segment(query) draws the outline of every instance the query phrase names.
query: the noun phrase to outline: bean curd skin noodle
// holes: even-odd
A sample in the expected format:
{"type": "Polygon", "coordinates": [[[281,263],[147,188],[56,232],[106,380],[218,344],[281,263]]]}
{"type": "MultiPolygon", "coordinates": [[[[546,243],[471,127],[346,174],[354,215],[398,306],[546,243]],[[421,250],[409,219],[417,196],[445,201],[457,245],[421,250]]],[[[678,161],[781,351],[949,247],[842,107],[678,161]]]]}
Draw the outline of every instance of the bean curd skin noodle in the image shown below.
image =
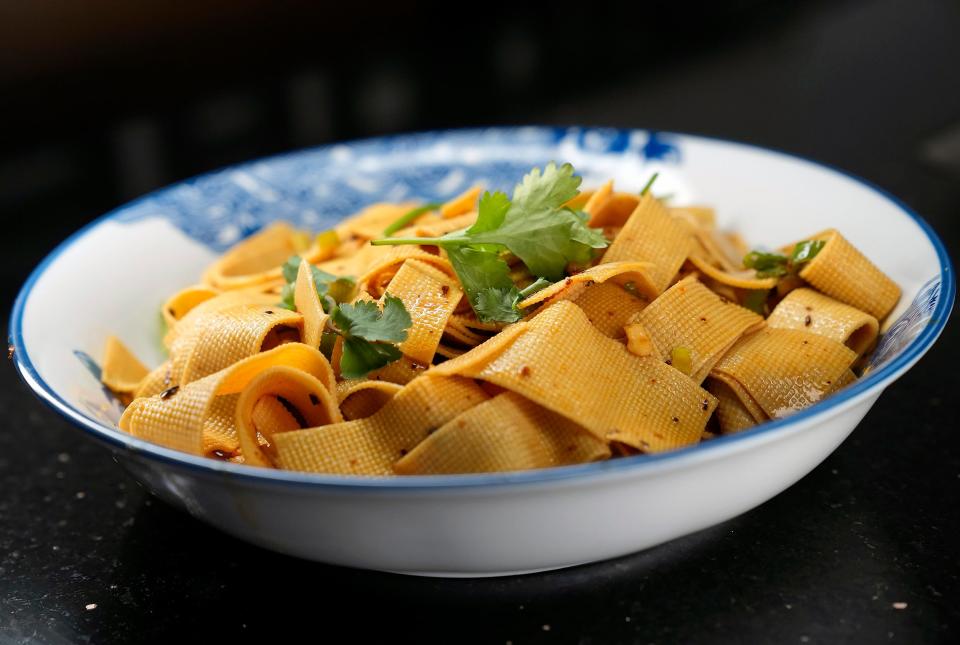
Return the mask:
{"type": "Polygon", "coordinates": [[[261,467],[347,475],[388,476],[497,472],[553,467],[678,449],[792,414],[855,382],[901,289],[837,230],[814,231],[802,240],[764,240],[776,251],[752,252],[739,234],[719,230],[710,205],[673,205],[647,188],[640,194],[616,190],[612,181],[582,193],[572,167],[550,164],[523,177],[511,197],[473,186],[446,202],[373,203],[327,232],[309,233],[282,222],[272,224],[228,250],[199,277],[163,302],[165,362],[152,368],[142,364],[117,337],[105,338],[102,380],[126,406],[118,426],[129,434],[184,452],[261,467]]]}

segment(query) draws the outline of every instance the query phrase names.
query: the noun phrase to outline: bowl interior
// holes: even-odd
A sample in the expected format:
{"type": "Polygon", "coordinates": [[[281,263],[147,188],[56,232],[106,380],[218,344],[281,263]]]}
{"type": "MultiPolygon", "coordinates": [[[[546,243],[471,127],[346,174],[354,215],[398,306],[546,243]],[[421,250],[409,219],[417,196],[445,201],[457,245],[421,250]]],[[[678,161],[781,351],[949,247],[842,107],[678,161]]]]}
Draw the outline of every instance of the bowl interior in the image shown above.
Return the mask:
{"type": "Polygon", "coordinates": [[[904,292],[874,358],[873,380],[878,383],[893,374],[897,357],[933,342],[952,306],[953,279],[943,247],[920,220],[886,195],[846,175],[795,157],[734,143],[675,134],[579,128],[500,128],[484,130],[429,133],[371,140],[305,151],[225,169],[165,189],[118,209],[74,235],[46,259],[28,281],[14,309],[10,330],[21,370],[35,389],[103,427],[110,435],[122,409],[98,383],[98,364],[107,334],[117,335],[151,366],[162,361],[160,304],[173,292],[198,280],[203,268],[228,246],[273,220],[284,219],[317,231],[375,201],[443,200],[478,182],[506,192],[531,167],[552,160],[572,162],[589,188],[613,177],[619,190],[639,190],[654,171],[660,173],[653,192],[671,195],[674,203],[715,205],[722,226],[741,232],[752,245],[771,248],[830,227],[836,227],[900,285],[904,292]],[[939,326],[932,335],[922,333],[933,321],[939,326]]]}

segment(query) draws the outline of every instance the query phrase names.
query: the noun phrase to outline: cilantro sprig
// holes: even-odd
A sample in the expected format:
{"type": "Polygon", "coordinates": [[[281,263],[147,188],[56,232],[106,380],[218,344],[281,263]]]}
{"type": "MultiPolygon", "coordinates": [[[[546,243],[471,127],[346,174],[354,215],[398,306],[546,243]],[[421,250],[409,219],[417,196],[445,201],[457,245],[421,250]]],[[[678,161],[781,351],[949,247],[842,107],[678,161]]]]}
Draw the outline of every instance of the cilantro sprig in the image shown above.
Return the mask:
{"type": "Polygon", "coordinates": [[[520,292],[509,277],[509,267],[501,255],[508,251],[523,262],[535,277],[554,282],[562,278],[569,263],[587,263],[593,258],[594,250],[606,247],[608,242],[600,231],[587,227],[585,214],[563,206],[578,193],[581,181],[570,164],[558,165],[551,161],[543,170],[534,167],[514,189],[512,199],[502,192],[485,192],[479,203],[477,220],[471,227],[439,237],[382,238],[371,242],[375,245],[416,244],[440,246],[445,249],[474,310],[480,320],[511,322],[519,319],[520,313],[516,306],[520,292]]]}
{"type": "MultiPolygon", "coordinates": [[[[310,266],[313,278],[319,298],[325,312],[329,314],[337,303],[346,302],[353,298],[356,288],[356,283],[351,277],[339,277],[321,270],[311,264],[310,266]]],[[[294,300],[295,284],[301,260],[300,255],[292,255],[282,266],[282,273],[285,283],[281,292],[281,306],[291,310],[295,310],[294,300]]]]}
{"type": "Polygon", "coordinates": [[[385,293],[382,312],[375,302],[363,301],[352,304],[341,304],[334,309],[330,317],[334,331],[344,339],[340,368],[341,375],[346,378],[360,378],[373,371],[401,358],[402,354],[396,344],[405,341],[412,322],[403,302],[398,298],[385,293]]]}
{"type": "Polygon", "coordinates": [[[826,244],[824,240],[806,240],[797,243],[789,256],[777,253],[770,253],[758,251],[752,251],[742,258],[744,267],[755,270],[757,278],[784,277],[799,270],[800,266],[814,259],[826,244]]]}
{"type": "MultiPolygon", "coordinates": [[[[310,265],[318,296],[325,312],[329,314],[328,328],[322,334],[321,351],[329,357],[337,336],[343,337],[343,351],[340,364],[340,374],[346,378],[359,378],[400,358],[402,354],[396,345],[406,340],[412,321],[403,303],[399,298],[385,294],[382,312],[376,302],[365,301],[349,304],[356,291],[356,283],[352,278],[335,276],[310,265]]],[[[282,306],[292,310],[296,309],[294,298],[295,284],[301,260],[300,256],[294,255],[281,267],[285,283],[282,292],[282,306]]]]}

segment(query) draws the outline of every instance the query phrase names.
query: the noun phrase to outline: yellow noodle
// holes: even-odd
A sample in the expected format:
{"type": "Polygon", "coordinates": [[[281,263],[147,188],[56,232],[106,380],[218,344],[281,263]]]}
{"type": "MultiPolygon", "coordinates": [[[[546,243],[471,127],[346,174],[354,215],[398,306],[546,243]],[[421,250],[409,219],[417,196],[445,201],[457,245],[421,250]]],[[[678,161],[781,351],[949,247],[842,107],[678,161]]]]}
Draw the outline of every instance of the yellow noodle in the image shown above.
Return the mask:
{"type": "Polygon", "coordinates": [[[478,200],[482,189],[482,185],[474,185],[459,195],[449,200],[440,207],[440,215],[445,219],[451,219],[465,214],[476,209],[478,200]]]}
{"type": "Polygon", "coordinates": [[[879,326],[877,319],[866,313],[808,288],[800,288],[792,291],[776,306],[766,322],[772,327],[806,330],[845,344],[860,356],[873,346],[877,337],[879,326]]]}
{"type": "Polygon", "coordinates": [[[465,411],[489,397],[471,380],[455,377],[443,377],[427,374],[415,380],[399,392],[382,408],[372,416],[362,419],[275,435],[276,463],[281,468],[301,471],[363,475],[393,475],[393,464],[414,448],[432,432],[465,411]]]}
{"type": "Polygon", "coordinates": [[[670,216],[669,211],[649,193],[641,199],[620,233],[608,248],[604,256],[603,262],[633,261],[650,262],[655,266],[650,270],[651,281],[659,293],[667,287],[689,254],[693,243],[689,225],[670,216]]]}
{"type": "Polygon", "coordinates": [[[606,262],[566,278],[536,292],[519,303],[520,309],[526,309],[538,304],[555,298],[576,285],[591,283],[603,283],[607,281],[623,286],[631,282],[635,291],[639,296],[652,299],[659,293],[652,277],[656,269],[650,262],[632,262],[622,261],[620,262],[606,262]]]}
{"type": "Polygon", "coordinates": [[[161,309],[164,320],[168,327],[172,328],[177,322],[198,305],[218,295],[218,291],[206,285],[195,285],[178,291],[165,302],[161,309]]]}
{"type": "Polygon", "coordinates": [[[648,301],[631,294],[621,287],[611,282],[603,283],[585,283],[583,289],[570,300],[583,310],[590,322],[602,333],[612,338],[622,338],[624,334],[624,326],[647,306],[648,301]]]}
{"type": "Polygon", "coordinates": [[[518,323],[512,327],[518,337],[500,351],[481,352],[493,358],[486,360],[469,360],[476,350],[435,367],[433,371],[439,374],[467,376],[489,381],[523,396],[578,423],[603,441],[619,441],[648,452],[657,452],[697,442],[716,403],[714,398],[676,370],[655,359],[634,356],[620,343],[604,335],[589,322],[581,308],[562,300],[528,322],[518,323]]]}
{"type": "Polygon", "coordinates": [[[116,336],[108,336],[105,348],[101,371],[101,382],[114,392],[120,394],[128,395],[133,393],[148,374],[149,370],[137,358],[116,336]]]}
{"type": "Polygon", "coordinates": [[[203,454],[204,424],[210,416],[214,397],[240,393],[257,375],[271,367],[282,365],[298,369],[317,378],[330,390],[333,386],[333,376],[328,362],[319,351],[299,343],[290,343],[239,361],[218,372],[163,394],[135,399],[124,411],[119,424],[121,429],[131,434],[168,447],[196,454],[203,454]]]}
{"type": "Polygon", "coordinates": [[[294,301],[296,309],[302,316],[302,342],[313,347],[319,347],[323,330],[329,317],[325,312],[320,302],[310,264],[306,260],[302,260],[298,270],[294,292],[294,301]]]}
{"type": "Polygon", "coordinates": [[[463,294],[458,282],[430,265],[414,260],[406,260],[387,287],[387,293],[401,300],[410,316],[412,321],[406,340],[399,344],[400,351],[411,359],[428,366],[432,361],[449,317],[455,309],[463,294]]]}
{"type": "Polygon", "coordinates": [[[511,392],[506,392],[465,411],[441,427],[395,464],[394,471],[401,475],[499,472],[560,466],[609,458],[611,453],[607,443],[598,439],[573,422],[511,392]]]}
{"type": "Polygon", "coordinates": [[[363,418],[370,416],[380,409],[402,389],[402,385],[389,382],[365,379],[353,379],[337,383],[337,396],[343,418],[348,421],[363,418]]]}
{"type": "Polygon", "coordinates": [[[172,372],[172,385],[182,385],[219,371],[240,360],[259,352],[280,332],[289,330],[295,339],[299,341],[302,330],[302,315],[273,305],[238,305],[227,309],[210,312],[198,319],[186,333],[180,335],[170,349],[172,372]]]}
{"type": "Polygon", "coordinates": [[[878,320],[883,320],[895,306],[900,296],[900,287],[835,230],[829,229],[809,239],[824,240],[826,244],[815,257],[801,268],[799,276],[818,290],[831,297],[874,316],[878,320]]]}
{"type": "Polygon", "coordinates": [[[276,456],[272,443],[280,433],[293,431],[288,412],[280,412],[277,406],[273,406],[277,413],[266,419],[254,414],[265,399],[285,402],[297,411],[309,427],[319,427],[343,422],[335,396],[322,381],[312,374],[286,365],[275,365],[264,370],[253,378],[240,394],[236,406],[236,431],[246,464],[273,468],[276,456]],[[258,436],[267,441],[263,444],[258,440],[258,436]]]}
{"type": "Polygon", "coordinates": [[[706,388],[718,399],[716,413],[722,434],[732,434],[750,428],[767,419],[766,414],[756,419],[745,406],[740,398],[726,382],[716,379],[710,379],[706,388]]]}
{"type": "Polygon", "coordinates": [[[757,330],[765,325],[762,317],[746,309],[719,297],[694,278],[686,278],[671,287],[642,311],[636,319],[643,325],[661,355],[669,357],[674,348],[682,347],[689,350],[692,361],[690,377],[698,384],[704,380],[713,366],[730,347],[743,335],[757,330]]]}
{"type": "Polygon", "coordinates": [[[792,329],[766,328],[740,340],[713,368],[711,375],[735,381],[754,399],[767,416],[774,418],[782,417],[815,403],[836,389],[838,383],[856,358],[856,354],[843,344],[813,333],[792,329]]]}

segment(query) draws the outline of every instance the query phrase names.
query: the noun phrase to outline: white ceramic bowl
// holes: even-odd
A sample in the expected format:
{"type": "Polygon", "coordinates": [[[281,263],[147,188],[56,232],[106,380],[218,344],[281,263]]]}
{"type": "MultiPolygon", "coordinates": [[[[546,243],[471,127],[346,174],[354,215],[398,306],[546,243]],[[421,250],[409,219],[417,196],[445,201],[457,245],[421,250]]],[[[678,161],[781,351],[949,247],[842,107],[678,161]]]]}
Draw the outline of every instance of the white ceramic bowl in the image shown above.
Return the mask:
{"type": "Polygon", "coordinates": [[[118,462],[164,500],[237,537],[274,550],[314,560],[357,567],[439,576],[479,576],[518,573],[575,565],[634,552],[731,518],[769,499],[808,473],[845,439],[884,390],[927,351],[945,326],[955,295],[954,274],[942,243],[923,220],[889,195],[853,177],[789,155],[735,143],[676,134],[585,128],[497,128],[407,135],[315,149],[233,167],[158,191],[103,217],[66,240],[41,263],[22,288],[11,315],[11,340],[19,373],[41,399],[112,450],[118,462]],[[654,170],[661,172],[656,192],[673,194],[677,203],[696,202],[718,206],[721,225],[739,230],[753,243],[775,245],[835,226],[899,283],[905,293],[873,359],[874,371],[850,388],[789,418],[676,452],[553,469],[505,474],[393,478],[358,478],[256,469],[187,455],[130,437],[114,427],[121,409],[98,383],[96,362],[107,334],[116,333],[145,360],[160,362],[158,307],[168,293],[193,282],[219,251],[273,219],[288,219],[318,231],[369,202],[413,198],[441,201],[480,179],[489,187],[508,189],[529,167],[553,159],[572,162],[589,186],[613,176],[622,189],[639,189],[654,170]]]}

